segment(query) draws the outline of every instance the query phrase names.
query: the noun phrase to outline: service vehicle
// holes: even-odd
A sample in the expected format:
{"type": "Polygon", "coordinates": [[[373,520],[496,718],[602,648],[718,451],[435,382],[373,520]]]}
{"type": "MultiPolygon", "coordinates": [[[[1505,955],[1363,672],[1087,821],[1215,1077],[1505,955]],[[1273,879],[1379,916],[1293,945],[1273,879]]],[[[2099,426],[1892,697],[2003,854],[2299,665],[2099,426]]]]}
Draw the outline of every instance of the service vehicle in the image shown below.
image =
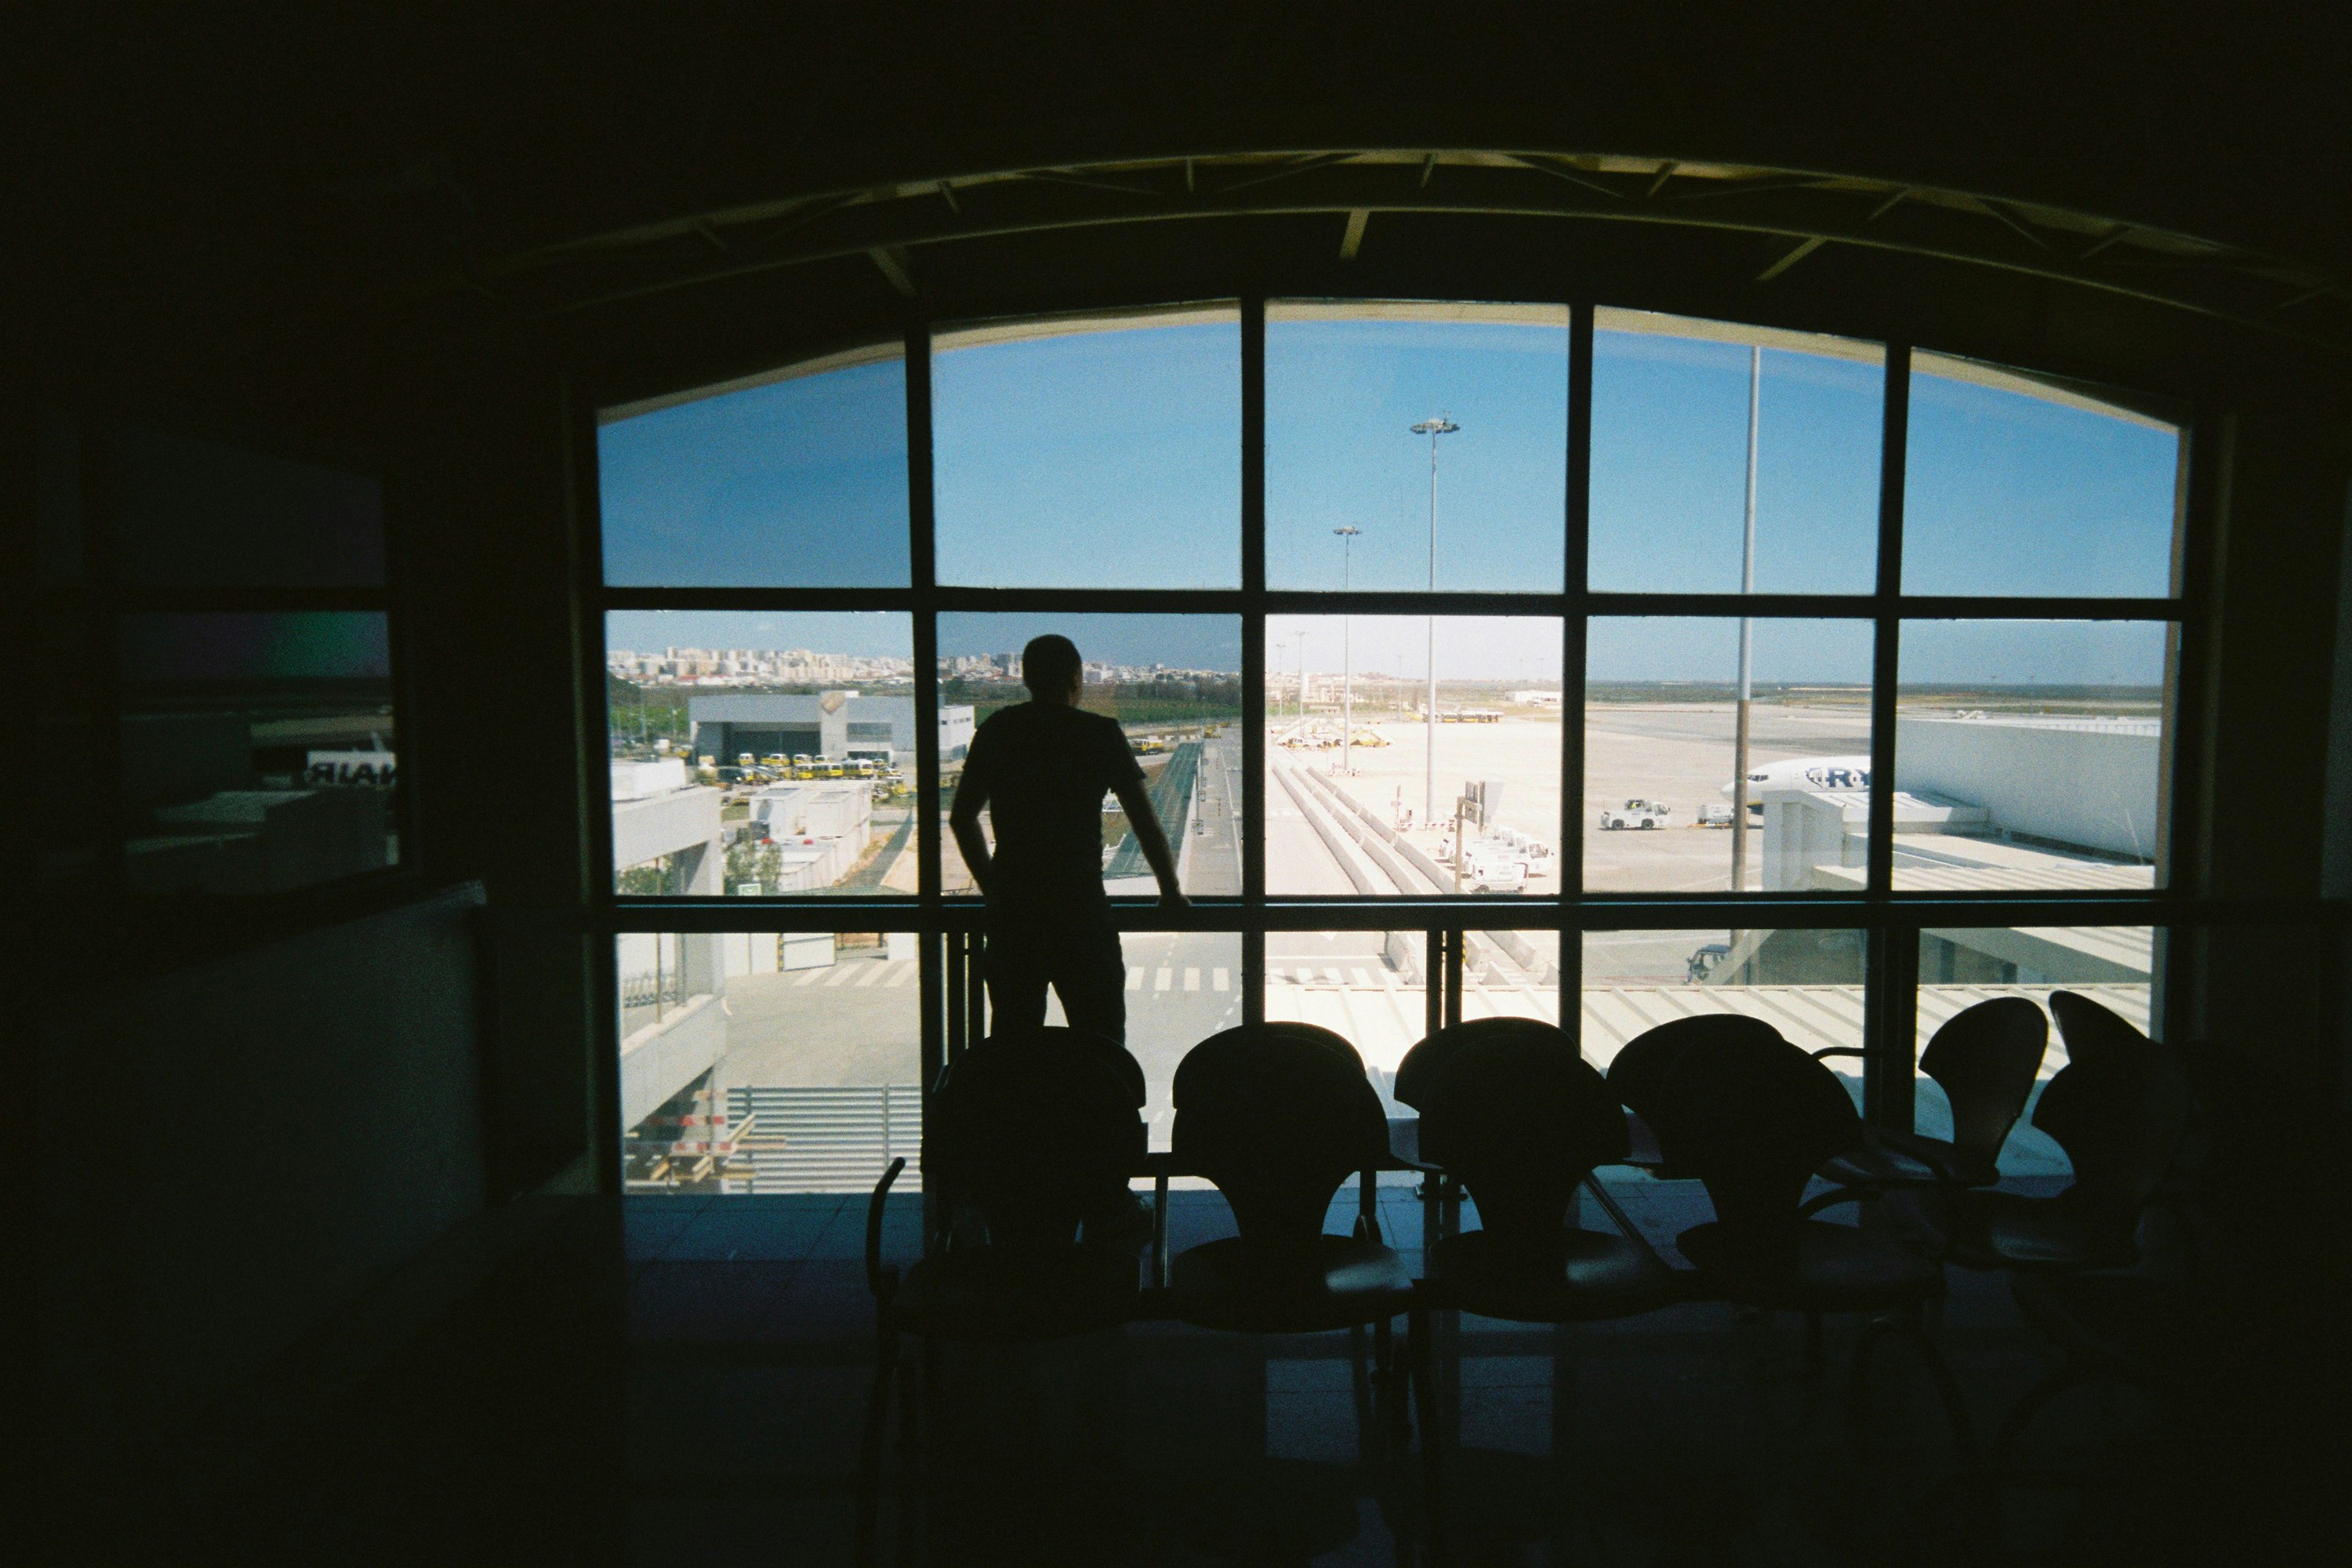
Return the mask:
{"type": "Polygon", "coordinates": [[[1461,885],[1465,891],[1482,893],[1523,893],[1530,870],[1528,858],[1514,847],[1499,839],[1481,838],[1470,840],[1461,864],[1461,885]]]}
{"type": "Polygon", "coordinates": [[[1730,828],[1734,823],[1733,808],[1727,804],[1708,803],[1700,805],[1694,826],[1702,827],[1730,828]]]}
{"type": "Polygon", "coordinates": [[[1698,984],[1706,982],[1714,971],[1729,956],[1730,949],[1727,943],[1713,942],[1702,945],[1690,955],[1686,963],[1686,984],[1698,984]]]}
{"type": "Polygon", "coordinates": [[[1602,830],[1656,829],[1668,826],[1672,807],[1653,799],[1636,797],[1626,800],[1620,808],[1604,808],[1601,815],[1600,826],[1602,830]]]}

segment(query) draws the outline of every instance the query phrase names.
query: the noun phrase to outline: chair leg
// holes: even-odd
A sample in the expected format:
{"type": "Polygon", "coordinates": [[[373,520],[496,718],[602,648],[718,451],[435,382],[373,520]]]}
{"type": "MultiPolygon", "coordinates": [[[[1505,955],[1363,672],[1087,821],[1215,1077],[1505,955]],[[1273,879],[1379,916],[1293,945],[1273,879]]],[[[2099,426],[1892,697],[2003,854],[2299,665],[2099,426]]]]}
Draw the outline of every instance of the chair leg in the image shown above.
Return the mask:
{"type": "Polygon", "coordinates": [[[1444,1488],[1443,1426],[1433,1388],[1431,1314],[1424,1309],[1409,1313],[1406,1349],[1412,1399],[1420,1438],[1425,1513],[1428,1521],[1430,1562],[1443,1562],[1446,1518],[1444,1488]]]}
{"type": "Polygon", "coordinates": [[[896,1331],[884,1327],[877,1331],[876,1371],[869,1394],[860,1454],[854,1553],[858,1568],[874,1568],[878,1562],[878,1524],[881,1460],[889,1422],[890,1389],[898,1369],[899,1352],[896,1331]]]}
{"type": "Polygon", "coordinates": [[[1990,1479],[1997,1486],[2009,1471],[2012,1454],[2038,1412],[2062,1394],[2091,1381],[2090,1377],[2071,1363],[2053,1372],[2021,1397],[2004,1420],[1987,1453],[1986,1467],[1990,1479]]]}
{"type": "MultiPolygon", "coordinates": [[[[899,1452],[899,1497],[897,1555],[900,1563],[912,1563],[920,1560],[919,1537],[923,1504],[922,1439],[920,1429],[920,1390],[911,1368],[898,1377],[899,1452]]],[[[927,1369],[937,1354],[934,1342],[925,1340],[923,1359],[927,1369]]]]}
{"type": "Polygon", "coordinates": [[[1944,1408],[1962,1471],[1972,1483],[1982,1472],[1982,1461],[1972,1422],[1958,1381],[1932,1339],[1912,1316],[1883,1316],[1867,1324],[1858,1341],[1850,1368],[1846,1417],[1850,1441],[1857,1441],[1871,1355],[1879,1341],[1892,1335],[1909,1341],[1927,1370],[1944,1408]]]}

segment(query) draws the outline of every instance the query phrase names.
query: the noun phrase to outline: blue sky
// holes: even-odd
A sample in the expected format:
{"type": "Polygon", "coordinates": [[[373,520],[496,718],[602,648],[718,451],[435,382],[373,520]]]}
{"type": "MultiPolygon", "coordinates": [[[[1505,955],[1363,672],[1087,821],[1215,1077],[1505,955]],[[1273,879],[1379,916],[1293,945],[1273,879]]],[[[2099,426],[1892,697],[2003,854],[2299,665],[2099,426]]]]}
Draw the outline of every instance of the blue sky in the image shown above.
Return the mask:
{"type": "MultiPolygon", "coordinates": [[[[1053,587],[1227,588],[1239,583],[1239,321],[1210,319],[942,348],[933,372],[939,575],[943,584],[1053,587]]],[[[1339,522],[1363,529],[1351,548],[1358,588],[1421,588],[1429,572],[1429,446],[1406,426],[1436,412],[1463,426],[1440,443],[1439,588],[1557,590],[1559,583],[1567,384],[1565,329],[1525,322],[1275,320],[1267,327],[1267,565],[1274,588],[1335,589],[1340,581],[1339,522]]],[[[625,584],[887,586],[908,582],[903,372],[888,360],[731,393],[605,425],[600,446],[608,581],[625,584]]],[[[2168,590],[2177,438],[2171,432],[2026,392],[1922,373],[1913,377],[1905,586],[1916,593],[2160,595],[2168,590]]],[[[1614,330],[1596,334],[1591,577],[1595,589],[1735,592],[1745,479],[1748,350],[1738,343],[1614,330]]],[[[1874,580],[1881,371],[1868,361],[1766,349],[1759,405],[1757,586],[1763,592],[1867,593],[1874,580]]],[[[1906,680],[2159,679],[2160,628],[1998,624],[1915,637],[1903,662],[1906,680]]],[[[1238,665],[1238,628],[1217,617],[957,617],[941,637],[989,653],[1058,625],[1096,658],[1238,665]]],[[[614,646],[807,646],[847,653],[907,651],[904,618],[694,615],[614,620],[614,646]]],[[[1597,627],[1590,664],[1596,679],[1727,679],[1727,626],[1657,621],[1597,627]]],[[[1759,679],[1865,679],[1867,633],[1853,624],[1810,620],[1759,632],[1759,679]]],[[[1456,620],[1439,656],[1442,673],[1533,679],[1554,636],[1523,625],[1456,620]]],[[[1420,635],[1358,618],[1359,665],[1418,672],[1420,635]]]]}
{"type": "Polygon", "coordinates": [[[1436,585],[1440,590],[1557,592],[1561,585],[1567,419],[1568,328],[1519,323],[1307,321],[1270,321],[1267,330],[1267,581],[1276,589],[1335,590],[1342,586],[1345,550],[1333,527],[1356,526],[1349,580],[1360,590],[1420,590],[1430,586],[1430,439],[1412,434],[1411,426],[1442,413],[1461,428],[1439,437],[1436,585]]]}

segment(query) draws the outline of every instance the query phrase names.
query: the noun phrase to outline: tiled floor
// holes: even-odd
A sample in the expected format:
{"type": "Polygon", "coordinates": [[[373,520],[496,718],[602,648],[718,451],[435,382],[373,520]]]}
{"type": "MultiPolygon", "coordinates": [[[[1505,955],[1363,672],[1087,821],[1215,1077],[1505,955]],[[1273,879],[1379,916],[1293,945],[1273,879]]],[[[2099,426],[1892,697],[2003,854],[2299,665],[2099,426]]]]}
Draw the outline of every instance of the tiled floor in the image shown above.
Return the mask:
{"type": "MultiPolygon", "coordinates": [[[[857,1454],[873,1363],[872,1310],[862,1269],[864,1199],[815,1197],[580,1200],[577,1210],[318,1419],[194,1491],[146,1495],[137,1516],[156,1549],[97,1561],[842,1564],[850,1562],[857,1454]]],[[[1858,1325],[1831,1324],[1827,1376],[1807,1375],[1801,1324],[1690,1304],[1625,1321],[1551,1331],[1465,1318],[1437,1335],[1454,1560],[1469,1563],[1683,1564],[2108,1561],[2125,1544],[2137,1563],[2215,1560],[2193,1525],[2198,1444],[2170,1432],[2138,1396],[2081,1393],[2051,1408],[2022,1452],[2036,1469],[2087,1471],[2091,1489],[2011,1491],[1998,1548],[1966,1533],[1942,1413],[1917,1362],[1893,1344],[1880,1359],[1855,1441],[1843,1422],[1844,1359],[1858,1325]]],[[[886,1562],[904,1537],[909,1561],[937,1563],[1379,1563],[1427,1561],[1429,1518],[1416,1459],[1388,1442],[1346,1333],[1250,1339],[1154,1323],[1048,1346],[942,1350],[931,1358],[918,1477],[894,1488],[921,1505],[884,1510],[886,1562]]],[[[2051,1363],[1999,1279],[1957,1273],[1935,1325],[1983,1436],[2051,1363]]],[[[1660,1246],[1708,1212],[1696,1187],[1634,1177],[1612,1185],[1628,1217],[1660,1246]]],[[[1175,1194],[1171,1238],[1180,1247],[1231,1230],[1215,1193],[1175,1194]]],[[[1411,1187],[1381,1189],[1387,1235],[1417,1263],[1424,1216],[1411,1187]]],[[[894,1196],[883,1228],[886,1253],[907,1259],[919,1251],[919,1196],[894,1196]]],[[[1352,1216],[1353,1190],[1334,1203],[1334,1229],[1352,1216]]]]}

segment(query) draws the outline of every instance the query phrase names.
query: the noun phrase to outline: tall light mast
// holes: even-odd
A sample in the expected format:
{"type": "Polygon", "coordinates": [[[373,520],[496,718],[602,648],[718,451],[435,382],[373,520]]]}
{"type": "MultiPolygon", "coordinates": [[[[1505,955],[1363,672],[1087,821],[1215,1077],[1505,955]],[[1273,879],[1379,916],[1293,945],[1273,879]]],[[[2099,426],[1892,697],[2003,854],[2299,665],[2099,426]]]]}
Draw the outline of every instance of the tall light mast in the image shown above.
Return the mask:
{"type": "MultiPolygon", "coordinates": [[[[1752,654],[1752,619],[1743,614],[1739,624],[1735,721],[1731,880],[1735,896],[1745,892],[1748,813],[1747,784],[1749,768],[1752,654]]],[[[1759,429],[1760,401],[1760,346],[1751,346],[1748,416],[1746,476],[1740,593],[1744,595],[1754,594],[1759,429]]]]}
{"type": "MultiPolygon", "coordinates": [[[[1351,616],[1343,608],[1343,678],[1342,737],[1340,768],[1343,776],[1351,776],[1352,707],[1351,616]]],[[[1353,525],[1340,525],[1332,531],[1343,541],[1343,595],[1350,591],[1352,541],[1363,531],[1353,525]]]]}
{"type": "MultiPolygon", "coordinates": [[[[1413,434],[1429,436],[1430,444],[1428,589],[1434,594],[1437,558],[1435,527],[1439,437],[1460,430],[1459,425],[1442,414],[1410,426],[1413,434]]],[[[1434,668],[1434,615],[1427,618],[1426,658],[1427,686],[1424,827],[1434,820],[1434,758],[1437,715],[1436,680],[1434,668]]]]}

